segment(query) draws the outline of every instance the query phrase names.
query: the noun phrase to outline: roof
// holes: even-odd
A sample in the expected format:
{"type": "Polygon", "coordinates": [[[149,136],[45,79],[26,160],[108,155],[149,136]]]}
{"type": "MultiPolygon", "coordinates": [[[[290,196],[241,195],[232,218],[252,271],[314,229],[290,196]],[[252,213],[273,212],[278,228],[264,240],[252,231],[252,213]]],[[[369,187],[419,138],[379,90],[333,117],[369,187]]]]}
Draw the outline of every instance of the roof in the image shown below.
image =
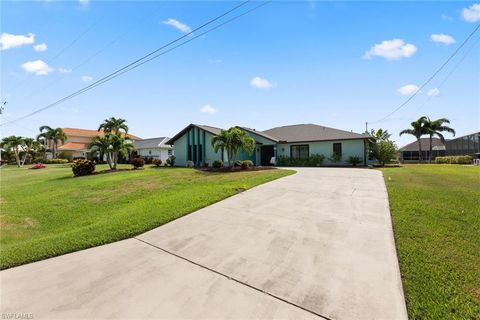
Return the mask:
{"type": "Polygon", "coordinates": [[[271,140],[275,142],[279,142],[277,141],[279,140],[261,131],[257,131],[256,129],[253,129],[245,127],[238,126],[236,127],[241,129],[252,133],[265,138],[269,140],[271,140]]]}
{"type": "MultiPolygon", "coordinates": [[[[67,136],[77,136],[92,137],[105,134],[103,130],[98,131],[96,130],[87,129],[73,128],[62,128],[62,129],[67,136]]],[[[131,139],[136,140],[140,140],[142,139],[138,137],[131,134],[127,134],[126,136],[131,139]]]]}
{"type": "Polygon", "coordinates": [[[142,149],[149,148],[147,149],[154,148],[171,148],[171,146],[164,143],[170,138],[166,137],[159,137],[157,138],[152,138],[135,141],[134,140],[133,144],[136,149],[142,149]]]}
{"type": "Polygon", "coordinates": [[[58,150],[62,151],[75,151],[88,150],[89,143],[83,143],[71,142],[67,142],[58,148],[58,150]]]}
{"type": "Polygon", "coordinates": [[[278,127],[263,131],[262,133],[275,138],[282,142],[303,142],[322,141],[343,140],[366,139],[370,136],[367,135],[331,128],[314,124],[299,124],[297,125],[291,125],[278,127]]]}
{"type": "Polygon", "coordinates": [[[175,141],[179,139],[187,130],[193,127],[197,127],[206,131],[214,135],[218,135],[222,129],[220,128],[205,125],[191,124],[189,125],[183,129],[173,137],[169,140],[166,143],[170,145],[173,145],[175,141]]]}
{"type": "MultiPolygon", "coordinates": [[[[445,150],[445,144],[438,138],[432,138],[432,149],[435,150],[445,150]]],[[[406,145],[399,149],[400,152],[407,151],[418,151],[418,143],[419,142],[415,141],[411,143],[406,145]]],[[[426,151],[429,150],[430,146],[430,139],[428,138],[422,138],[420,139],[422,151],[426,151]]]]}

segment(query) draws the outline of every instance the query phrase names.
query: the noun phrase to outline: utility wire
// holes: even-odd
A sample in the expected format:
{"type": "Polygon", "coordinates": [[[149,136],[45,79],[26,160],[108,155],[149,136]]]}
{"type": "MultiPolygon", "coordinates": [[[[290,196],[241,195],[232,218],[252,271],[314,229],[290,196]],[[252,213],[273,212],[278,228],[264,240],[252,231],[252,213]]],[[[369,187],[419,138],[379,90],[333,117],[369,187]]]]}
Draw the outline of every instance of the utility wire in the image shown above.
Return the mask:
{"type": "Polygon", "coordinates": [[[378,123],[383,121],[398,111],[410,102],[424,87],[430,83],[441,70],[450,62],[480,28],[480,23],[467,37],[461,44],[437,70],[422,84],[418,90],[409,97],[401,104],[396,108],[384,117],[380,119],[375,121],[369,122],[369,124],[378,123]]]}
{"type": "MultiPolygon", "coordinates": [[[[134,61],[110,74],[79,90],[46,106],[36,110],[26,115],[4,123],[0,125],[3,126],[13,122],[21,121],[36,114],[41,112],[61,103],[85,92],[114,78],[119,75],[132,69],[135,65],[139,63],[143,64],[142,61],[153,56],[160,51],[190,36],[195,32],[215,22],[250,2],[250,0],[247,0],[216,17],[210,20],[186,34],[173,40],[153,51],[134,61]]],[[[221,26],[257,9],[269,3],[271,1],[267,1],[231,19],[224,23],[201,34],[203,35],[216,29],[221,26]]],[[[193,40],[199,37],[201,35],[198,35],[173,48],[176,48],[193,40]]],[[[154,57],[153,59],[163,54],[163,53],[154,57]]],[[[172,51],[171,49],[166,52],[172,51]]],[[[150,59],[146,61],[152,60],[150,59]]]]}

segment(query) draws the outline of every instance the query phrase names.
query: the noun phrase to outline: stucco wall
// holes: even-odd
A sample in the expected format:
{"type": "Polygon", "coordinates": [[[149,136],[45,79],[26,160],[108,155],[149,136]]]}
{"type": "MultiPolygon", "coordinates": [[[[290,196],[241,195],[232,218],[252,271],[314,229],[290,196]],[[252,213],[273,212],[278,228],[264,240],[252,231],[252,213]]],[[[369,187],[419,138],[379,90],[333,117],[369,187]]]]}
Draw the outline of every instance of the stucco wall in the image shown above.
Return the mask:
{"type": "Polygon", "coordinates": [[[151,157],[155,158],[160,159],[164,162],[168,157],[168,149],[164,148],[143,148],[141,149],[137,149],[138,155],[144,157],[151,157]]]}
{"type": "Polygon", "coordinates": [[[364,152],[364,144],[363,140],[341,140],[337,141],[314,142],[304,143],[298,143],[280,144],[277,148],[277,156],[283,156],[290,157],[290,145],[300,145],[309,144],[309,155],[319,154],[325,156],[324,160],[323,165],[335,164],[348,164],[347,160],[349,156],[359,156],[362,160],[363,164],[364,152]],[[333,143],[342,143],[342,158],[341,162],[337,163],[333,163],[328,159],[333,152],[333,143]]]}
{"type": "Polygon", "coordinates": [[[180,137],[180,138],[176,140],[174,145],[173,148],[174,154],[176,158],[176,162],[175,160],[176,165],[180,166],[184,166],[186,165],[187,157],[187,140],[186,135],[184,135],[180,137]]]}

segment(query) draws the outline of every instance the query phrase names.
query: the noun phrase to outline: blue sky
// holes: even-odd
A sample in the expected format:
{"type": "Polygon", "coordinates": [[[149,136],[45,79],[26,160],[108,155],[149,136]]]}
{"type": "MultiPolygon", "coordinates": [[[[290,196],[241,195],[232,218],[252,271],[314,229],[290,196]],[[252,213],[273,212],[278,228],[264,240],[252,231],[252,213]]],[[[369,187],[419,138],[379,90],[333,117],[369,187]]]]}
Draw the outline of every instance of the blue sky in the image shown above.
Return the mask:
{"type": "MultiPolygon", "coordinates": [[[[1,126],[2,135],[36,136],[39,125],[96,129],[103,119],[112,116],[127,118],[132,133],[144,138],[174,134],[191,122],[223,127],[242,125],[262,130],[281,125],[301,123],[313,123],[363,133],[366,121],[372,122],[382,118],[404,101],[438,68],[480,22],[480,4],[473,2],[297,2],[273,2],[254,12],[82,95],[18,123],[1,126]]],[[[9,101],[2,122],[19,117],[53,102],[117,69],[234,6],[240,2],[121,2],[85,1],[1,1],[1,98],[9,101]]],[[[480,32],[476,33],[451,63],[405,107],[383,122],[371,124],[370,128],[388,128],[399,145],[412,141],[412,137],[398,137],[398,132],[419,116],[448,117],[459,135],[480,129],[480,32]]],[[[244,7],[255,7],[257,1],[244,7]]]]}

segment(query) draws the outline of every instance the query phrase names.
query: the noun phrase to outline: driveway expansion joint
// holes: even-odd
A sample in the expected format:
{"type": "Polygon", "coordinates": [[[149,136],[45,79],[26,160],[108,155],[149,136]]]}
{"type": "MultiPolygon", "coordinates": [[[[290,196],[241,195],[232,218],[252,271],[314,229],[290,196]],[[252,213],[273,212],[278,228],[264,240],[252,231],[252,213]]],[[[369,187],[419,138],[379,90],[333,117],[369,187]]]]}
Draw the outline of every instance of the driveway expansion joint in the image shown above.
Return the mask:
{"type": "Polygon", "coordinates": [[[244,286],[262,293],[282,302],[286,303],[300,309],[319,317],[326,320],[335,320],[327,316],[323,315],[316,312],[306,308],[293,302],[287,300],[269,292],[227,275],[221,272],[201,264],[182,256],[144,240],[140,239],[134,236],[133,239],[137,240],[156,249],[180,259],[195,265],[199,267],[219,275],[244,286]]]}

